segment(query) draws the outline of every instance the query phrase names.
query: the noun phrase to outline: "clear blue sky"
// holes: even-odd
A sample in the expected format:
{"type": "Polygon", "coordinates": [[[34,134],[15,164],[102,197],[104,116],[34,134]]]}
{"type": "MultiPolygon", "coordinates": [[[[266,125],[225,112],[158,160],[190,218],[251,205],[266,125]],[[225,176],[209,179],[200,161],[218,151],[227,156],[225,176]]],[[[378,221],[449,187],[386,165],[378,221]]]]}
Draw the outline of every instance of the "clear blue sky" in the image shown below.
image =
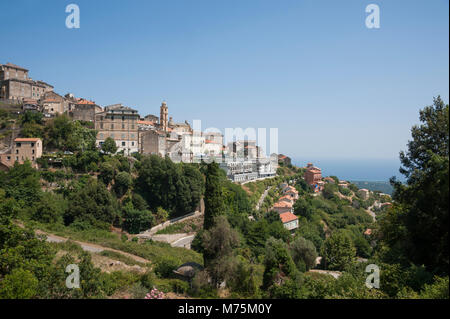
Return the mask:
{"type": "Polygon", "coordinates": [[[204,127],[277,127],[279,131],[279,151],[298,158],[318,158],[395,159],[410,137],[410,127],[418,121],[418,110],[432,102],[433,96],[441,95],[447,103],[449,97],[448,0],[412,1],[333,0],[329,1],[204,0],[112,1],[15,0],[2,2],[0,12],[0,63],[12,62],[30,69],[30,77],[50,82],[61,95],[72,91],[76,96],[92,99],[101,105],[121,103],[138,109],[142,115],[150,113],[158,115],[161,101],[167,100],[170,115],[177,121],[201,119],[204,127]],[[81,11],[81,29],[65,28],[65,6],[70,3],[78,4],[81,11]],[[379,4],[381,13],[381,29],[365,28],[365,7],[371,3],[379,4]]]}

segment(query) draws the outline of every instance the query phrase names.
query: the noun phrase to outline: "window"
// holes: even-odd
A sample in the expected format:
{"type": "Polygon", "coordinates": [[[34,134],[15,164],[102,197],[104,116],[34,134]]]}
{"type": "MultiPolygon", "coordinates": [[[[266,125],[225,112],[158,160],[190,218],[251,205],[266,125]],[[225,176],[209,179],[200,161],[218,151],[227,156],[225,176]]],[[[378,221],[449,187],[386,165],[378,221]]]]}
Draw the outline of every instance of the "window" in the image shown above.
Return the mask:
{"type": "Polygon", "coordinates": [[[122,121],[126,120],[125,119],[124,115],[123,117],[122,115],[122,121]]]}
{"type": "Polygon", "coordinates": [[[34,147],[34,143],[31,143],[31,147],[34,147]]]}
{"type": "Polygon", "coordinates": [[[33,162],[35,159],[35,157],[33,155],[32,158],[33,162]]]}
{"type": "Polygon", "coordinates": [[[134,142],[132,142],[132,146],[134,146],[134,142]]]}
{"type": "Polygon", "coordinates": [[[102,138],[103,140],[104,135],[105,134],[101,133],[99,135],[101,140],[102,138]]]}
{"type": "Polygon", "coordinates": [[[20,160],[19,159],[18,155],[17,157],[16,155],[16,161],[20,160]]]}
{"type": "Polygon", "coordinates": [[[16,154],[19,154],[19,150],[16,150],[16,154]]]}
{"type": "Polygon", "coordinates": [[[114,124],[111,124],[111,129],[114,129],[114,124]]]}
{"type": "Polygon", "coordinates": [[[126,144],[126,142],[122,142],[122,146],[125,146],[126,144]]]}
{"type": "Polygon", "coordinates": [[[125,129],[125,125],[123,123],[122,125],[122,129],[125,129]]]}
{"type": "Polygon", "coordinates": [[[32,153],[33,154],[35,154],[35,150],[33,148],[32,153]]]}
{"type": "Polygon", "coordinates": [[[103,123],[100,123],[100,128],[103,129],[103,123]]]}

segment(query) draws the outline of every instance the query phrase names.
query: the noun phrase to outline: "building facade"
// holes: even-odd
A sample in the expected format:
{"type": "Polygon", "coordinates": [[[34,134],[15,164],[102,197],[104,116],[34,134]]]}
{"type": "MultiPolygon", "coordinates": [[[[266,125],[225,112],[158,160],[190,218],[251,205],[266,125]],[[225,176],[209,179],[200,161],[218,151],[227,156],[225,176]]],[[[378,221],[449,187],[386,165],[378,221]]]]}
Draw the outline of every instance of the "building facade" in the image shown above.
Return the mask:
{"type": "Polygon", "coordinates": [[[0,160],[2,164],[8,167],[12,167],[16,161],[22,165],[27,159],[31,162],[33,167],[37,168],[37,159],[42,156],[43,144],[41,138],[16,138],[12,147],[0,153],[0,160]]]}
{"type": "Polygon", "coordinates": [[[103,111],[95,114],[95,128],[98,132],[96,142],[99,148],[108,137],[112,138],[116,143],[119,152],[123,151],[126,156],[139,151],[138,138],[138,126],[137,122],[139,119],[139,115],[137,111],[129,107],[124,106],[121,104],[116,104],[114,105],[106,106],[103,111]]]}
{"type": "Polygon", "coordinates": [[[83,99],[79,99],[78,101],[74,103],[74,105],[68,108],[72,117],[73,120],[77,120],[91,122],[95,122],[95,115],[98,113],[102,112],[103,110],[100,106],[96,105],[95,102],[83,99]]]}
{"type": "Polygon", "coordinates": [[[293,214],[293,213],[290,212],[280,213],[280,218],[285,228],[290,231],[293,232],[299,227],[298,221],[298,217],[293,214]]]}
{"type": "Polygon", "coordinates": [[[42,81],[35,81],[28,77],[28,69],[9,63],[6,64],[0,64],[0,99],[5,99],[19,102],[23,102],[23,99],[35,99],[37,100],[42,99],[46,92],[54,91],[52,86],[42,81]]]}
{"type": "Polygon", "coordinates": [[[306,168],[305,169],[304,177],[307,184],[309,184],[313,189],[316,192],[320,191],[320,185],[323,185],[323,183],[318,183],[322,181],[321,169],[314,166],[313,165],[312,163],[308,163],[306,168]]]}

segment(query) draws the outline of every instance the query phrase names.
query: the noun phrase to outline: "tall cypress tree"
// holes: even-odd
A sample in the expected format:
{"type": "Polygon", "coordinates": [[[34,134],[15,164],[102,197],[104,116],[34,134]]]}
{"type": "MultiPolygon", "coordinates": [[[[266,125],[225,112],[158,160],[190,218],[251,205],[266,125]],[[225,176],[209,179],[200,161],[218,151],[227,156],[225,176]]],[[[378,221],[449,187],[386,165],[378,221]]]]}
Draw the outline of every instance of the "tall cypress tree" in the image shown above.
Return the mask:
{"type": "Polygon", "coordinates": [[[221,180],[220,169],[217,163],[213,162],[209,164],[208,163],[206,175],[205,194],[204,200],[205,204],[204,225],[204,229],[208,230],[213,227],[215,217],[218,216],[224,212],[224,206],[222,185],[221,180]]]}

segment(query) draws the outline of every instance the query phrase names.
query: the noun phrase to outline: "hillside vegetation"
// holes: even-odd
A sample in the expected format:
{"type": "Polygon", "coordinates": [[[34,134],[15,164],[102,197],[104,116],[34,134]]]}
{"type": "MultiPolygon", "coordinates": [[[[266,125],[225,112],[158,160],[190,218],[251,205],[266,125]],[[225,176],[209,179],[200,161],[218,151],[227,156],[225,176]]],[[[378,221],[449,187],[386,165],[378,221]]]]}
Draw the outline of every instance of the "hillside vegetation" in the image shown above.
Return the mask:
{"type": "Polygon", "coordinates": [[[402,171],[408,181],[404,184],[391,180],[394,190],[392,198],[373,192],[366,198],[362,198],[355,183],[343,188],[329,180],[320,193],[314,193],[303,178],[303,168],[281,166],[275,178],[240,185],[230,182],[216,163],[189,164],[172,162],[169,158],[136,154],[130,157],[115,153],[113,143],[106,143],[101,151],[94,146],[96,133],[87,123],[75,122],[63,115],[46,122],[38,115],[24,114],[17,119],[22,133],[37,134],[44,138],[46,154],[39,161],[39,170],[33,169],[28,161],[0,174],[0,298],[143,298],[153,287],[172,297],[227,298],[448,298],[448,180],[449,158],[448,107],[438,97],[432,106],[424,108],[420,114],[421,125],[413,127],[411,140],[406,151],[401,153],[402,171]],[[191,250],[135,237],[139,233],[169,219],[196,211],[203,196],[205,205],[204,219],[172,225],[165,232],[191,231],[196,233],[191,250]],[[297,189],[299,196],[293,209],[299,220],[299,226],[292,235],[283,225],[278,214],[270,209],[281,195],[280,183],[288,183],[297,189]],[[180,279],[172,272],[187,261],[201,265],[190,283],[180,279]],[[82,280],[80,289],[68,289],[65,285],[68,264],[78,264],[82,280]],[[366,287],[366,267],[371,263],[381,268],[380,289],[366,287]],[[35,234],[37,230],[71,239],[64,243],[50,243],[35,234]],[[113,250],[99,252],[87,251],[73,241],[96,244],[113,250]],[[124,253],[143,258],[149,262],[139,262],[124,253]],[[267,194],[258,210],[256,206],[266,190],[267,194]]]}

